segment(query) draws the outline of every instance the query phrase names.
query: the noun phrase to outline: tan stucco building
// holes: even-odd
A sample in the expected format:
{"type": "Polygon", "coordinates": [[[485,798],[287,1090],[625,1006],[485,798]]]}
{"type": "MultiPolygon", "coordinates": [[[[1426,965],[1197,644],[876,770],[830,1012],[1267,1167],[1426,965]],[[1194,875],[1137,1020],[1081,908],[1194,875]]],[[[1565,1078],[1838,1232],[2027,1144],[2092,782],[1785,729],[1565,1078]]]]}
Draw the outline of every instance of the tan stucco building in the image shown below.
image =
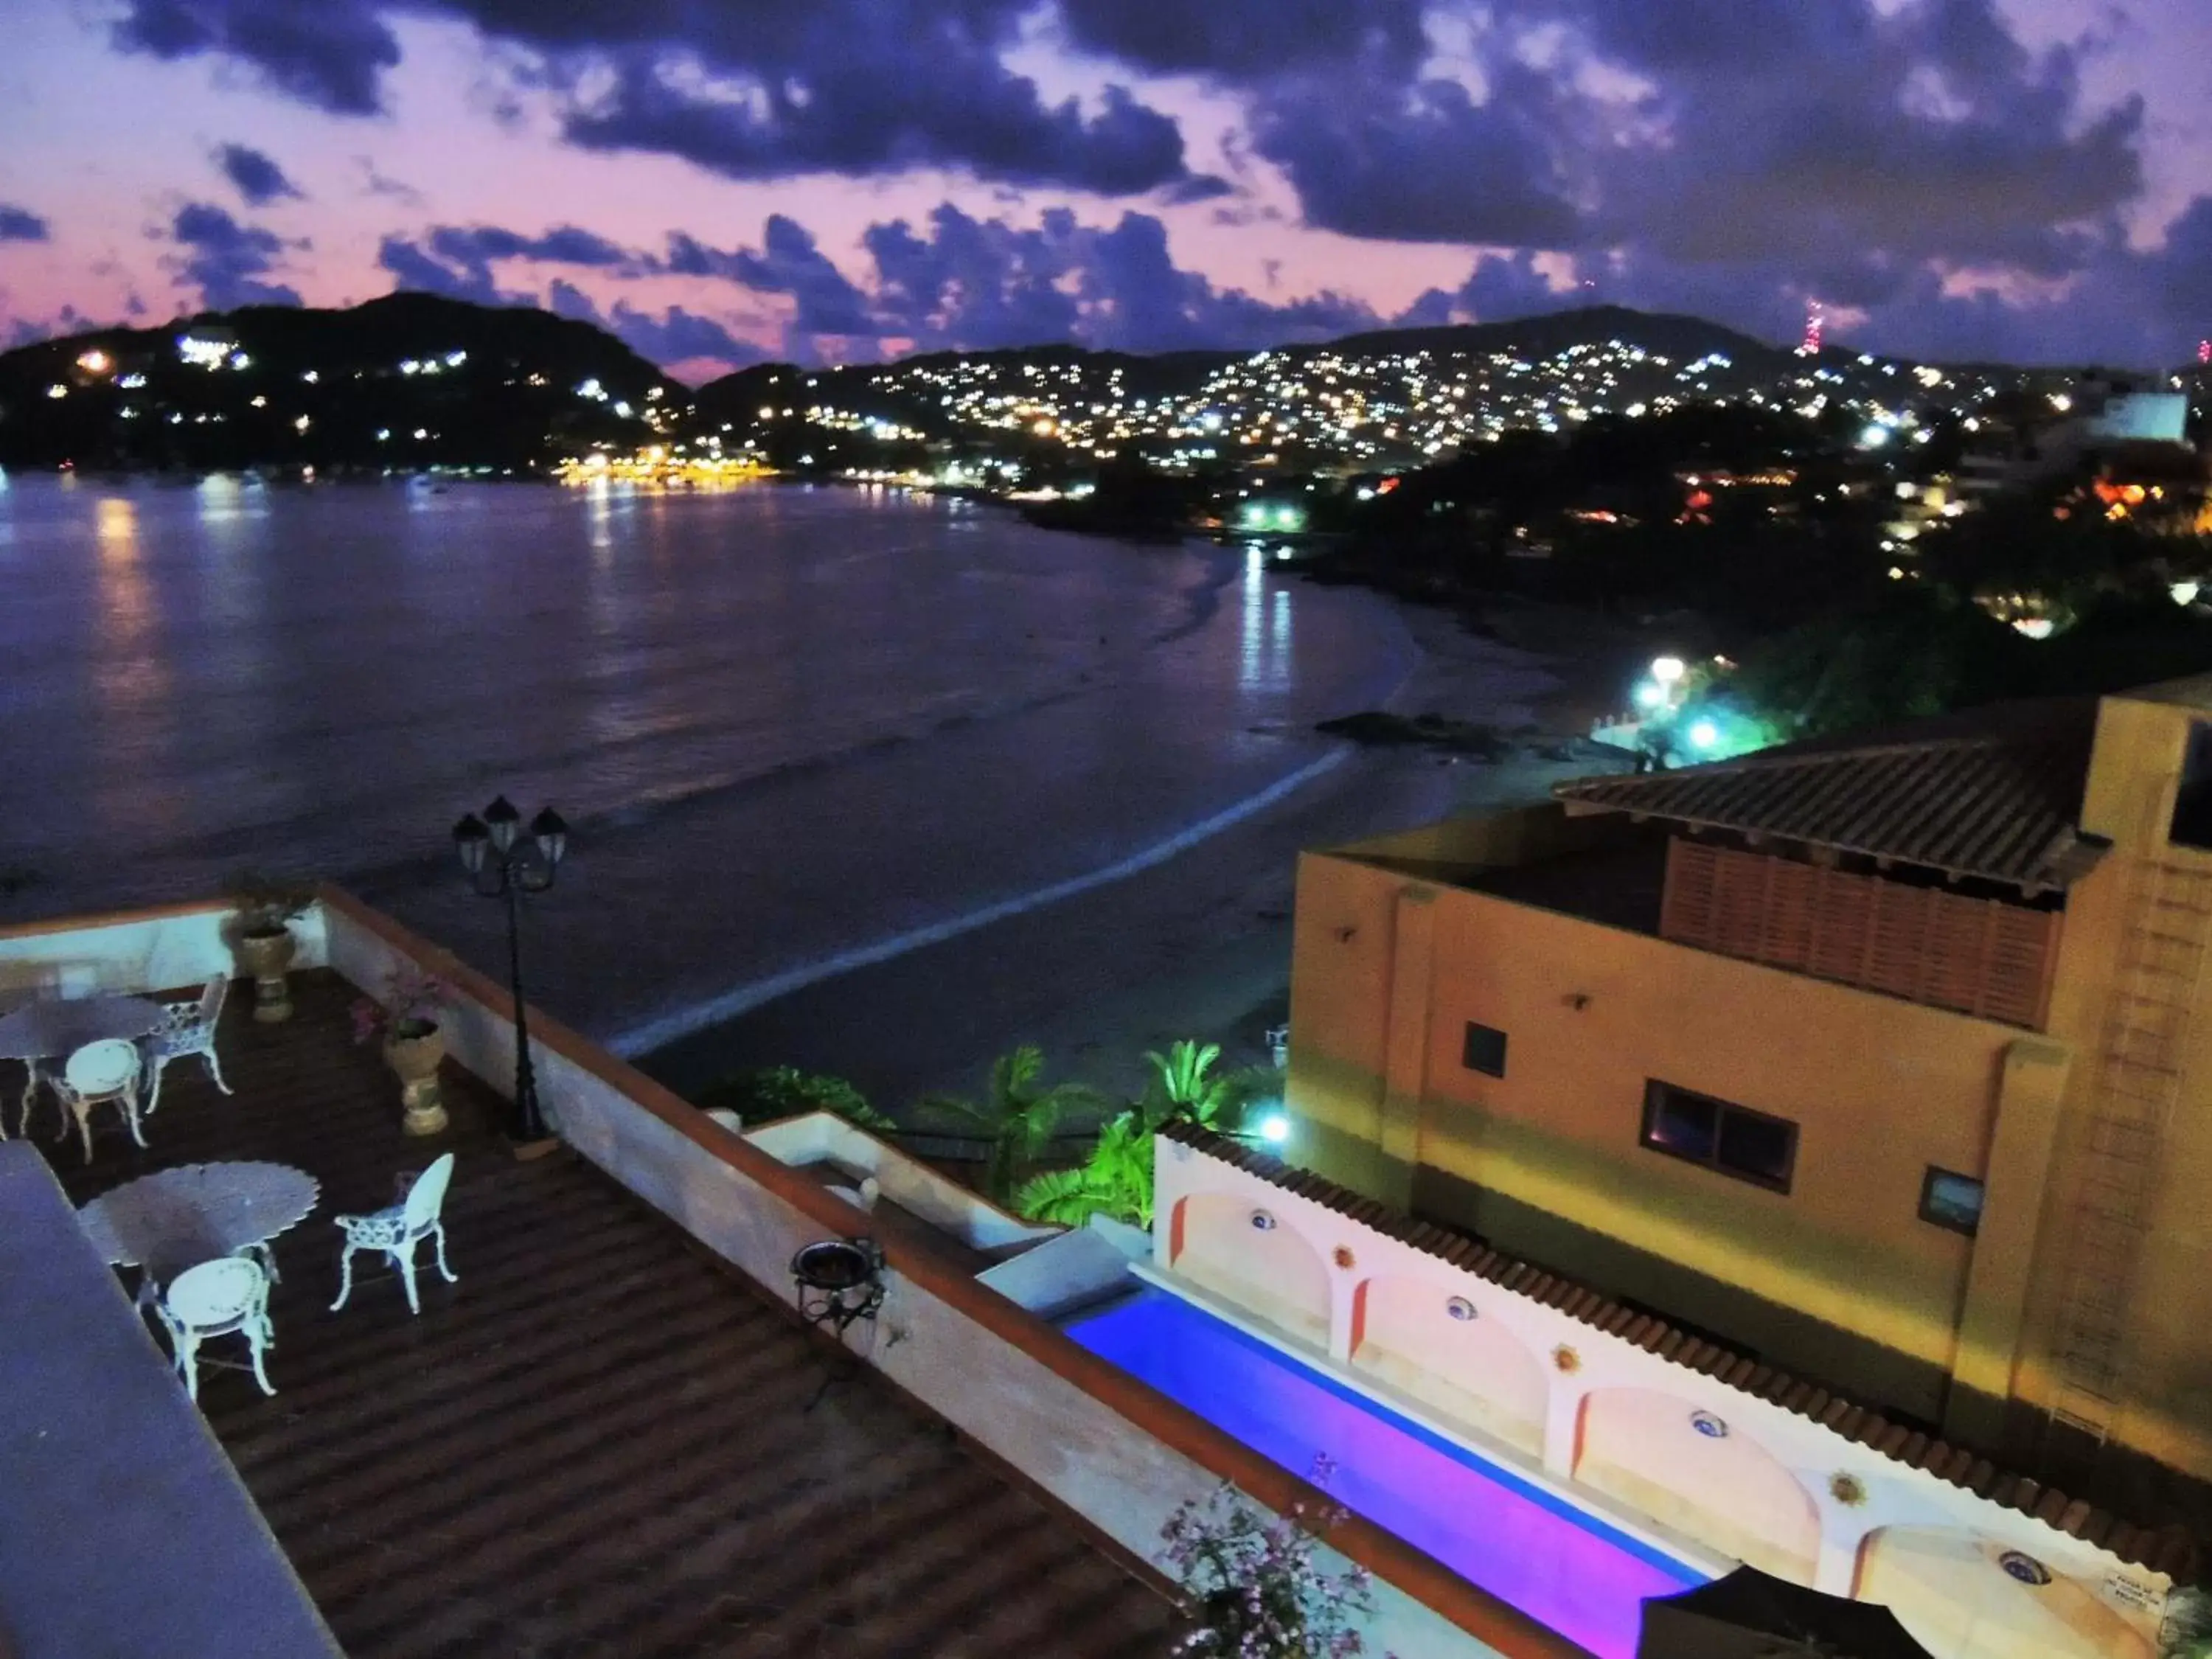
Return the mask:
{"type": "Polygon", "coordinates": [[[1560,786],[1554,803],[1306,855],[1298,873],[1289,1097],[1297,1160],[1362,1191],[1466,1231],[1772,1360],[2077,1480],[2120,1448],[2212,1478],[2212,1019],[2197,1019],[2212,926],[2212,677],[2099,699],[2017,704],[1926,723],[1874,741],[1802,744],[1729,763],[1560,786]]]}

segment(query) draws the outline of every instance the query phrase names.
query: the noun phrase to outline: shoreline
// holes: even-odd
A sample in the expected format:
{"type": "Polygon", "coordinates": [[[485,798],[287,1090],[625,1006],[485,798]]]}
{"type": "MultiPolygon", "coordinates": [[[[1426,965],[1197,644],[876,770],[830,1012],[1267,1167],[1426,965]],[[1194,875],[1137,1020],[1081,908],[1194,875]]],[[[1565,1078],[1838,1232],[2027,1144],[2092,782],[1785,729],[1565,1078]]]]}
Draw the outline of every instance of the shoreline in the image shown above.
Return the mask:
{"type": "Polygon", "coordinates": [[[1617,703],[1623,669],[1647,643],[1603,620],[1509,600],[1474,615],[1382,595],[1418,657],[1382,706],[1394,714],[1435,713],[1497,726],[1511,751],[1493,762],[1342,740],[1330,753],[1235,809],[1232,820],[1200,836],[1185,834],[1055,888],[822,966],[762,995],[744,993],[733,1015],[661,1042],[630,1043],[635,1064],[684,1094],[743,1071],[783,1064],[848,1078],[881,1110],[912,1127],[916,1100],[930,1092],[976,1093],[993,1058],[1026,1041],[1044,1049],[1048,1080],[1073,1078],[1122,1098],[1142,1087],[1145,1054],[1184,1036],[1222,1044],[1224,1070],[1267,1062],[1266,1030],[1287,1020],[1291,915],[1297,854],[1443,817],[1544,799],[1553,782],[1606,769],[1582,749],[1591,714],[1617,703]]]}

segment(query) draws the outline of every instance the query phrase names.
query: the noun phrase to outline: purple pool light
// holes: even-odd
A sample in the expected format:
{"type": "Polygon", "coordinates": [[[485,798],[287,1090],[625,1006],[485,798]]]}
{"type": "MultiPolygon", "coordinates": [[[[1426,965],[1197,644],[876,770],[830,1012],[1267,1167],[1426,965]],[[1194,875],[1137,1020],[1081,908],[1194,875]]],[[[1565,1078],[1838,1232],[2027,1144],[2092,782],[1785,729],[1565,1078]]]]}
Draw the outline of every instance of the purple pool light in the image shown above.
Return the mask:
{"type": "Polygon", "coordinates": [[[1168,1292],[1150,1289],[1098,1316],[1069,1326],[1067,1334],[1085,1347],[1153,1386],[1283,1468],[1302,1474],[1322,1454],[1337,1466],[1330,1492],[1344,1506],[1403,1539],[1481,1588],[1604,1659],[1635,1659],[1642,1601],[1705,1582],[1705,1576],[1569,1505],[1556,1497],[1374,1402],[1168,1292]]]}

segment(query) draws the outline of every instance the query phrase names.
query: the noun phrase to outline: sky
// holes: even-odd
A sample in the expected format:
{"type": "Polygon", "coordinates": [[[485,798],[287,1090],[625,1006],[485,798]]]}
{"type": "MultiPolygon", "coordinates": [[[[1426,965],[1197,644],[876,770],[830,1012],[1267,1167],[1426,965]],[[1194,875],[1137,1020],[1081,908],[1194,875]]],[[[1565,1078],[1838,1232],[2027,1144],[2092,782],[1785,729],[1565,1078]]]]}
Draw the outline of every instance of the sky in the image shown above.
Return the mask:
{"type": "Polygon", "coordinates": [[[0,343],[258,302],[346,305],[404,287],[550,308],[599,322],[687,380],[772,357],[824,363],[1062,340],[1139,351],[1279,345],[1397,323],[1493,320],[1595,301],[1698,313],[1775,341],[1795,341],[1815,299],[1836,341],[1918,357],[2173,365],[2212,332],[2212,9],[2207,0],[0,0],[0,343]]]}

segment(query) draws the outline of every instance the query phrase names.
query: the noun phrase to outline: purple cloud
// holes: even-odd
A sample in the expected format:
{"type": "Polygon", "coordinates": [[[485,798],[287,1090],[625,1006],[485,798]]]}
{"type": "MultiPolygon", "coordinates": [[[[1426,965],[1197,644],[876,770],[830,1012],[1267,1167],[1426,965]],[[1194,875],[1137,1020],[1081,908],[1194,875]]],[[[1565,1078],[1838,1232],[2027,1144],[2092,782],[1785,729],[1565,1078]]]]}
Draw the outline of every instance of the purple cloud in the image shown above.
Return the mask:
{"type": "Polygon", "coordinates": [[[251,305],[301,305],[300,293],[290,286],[263,281],[285,248],[282,239],[264,228],[239,224],[227,211],[211,204],[190,203],[175,214],[169,234],[183,252],[177,266],[181,275],[201,291],[203,304],[210,310],[227,310],[251,305]]]}
{"type": "Polygon", "coordinates": [[[25,208],[0,202],[0,241],[44,241],[49,239],[52,228],[46,219],[25,208]]]}
{"type": "Polygon", "coordinates": [[[228,143],[220,146],[214,155],[216,165],[249,206],[258,207],[280,198],[302,198],[304,194],[275,161],[264,153],[242,143],[228,143]]]}

